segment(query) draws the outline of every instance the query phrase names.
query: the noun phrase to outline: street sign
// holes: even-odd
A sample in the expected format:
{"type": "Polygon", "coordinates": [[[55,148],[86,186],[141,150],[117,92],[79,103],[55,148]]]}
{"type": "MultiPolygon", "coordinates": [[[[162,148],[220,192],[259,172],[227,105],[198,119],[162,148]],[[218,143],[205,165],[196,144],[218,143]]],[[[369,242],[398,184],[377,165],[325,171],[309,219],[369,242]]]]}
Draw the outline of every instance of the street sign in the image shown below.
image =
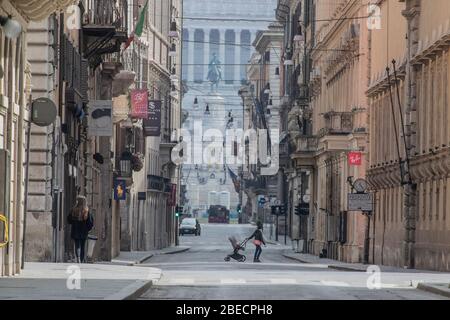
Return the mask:
{"type": "Polygon", "coordinates": [[[366,180],[364,179],[357,179],[353,184],[354,189],[359,193],[365,193],[368,188],[368,184],[366,180]]]}
{"type": "Polygon", "coordinates": [[[351,211],[360,211],[369,212],[373,211],[373,194],[371,193],[351,193],[349,194],[348,195],[348,210],[351,211]]]}
{"type": "Polygon", "coordinates": [[[281,204],[281,200],[275,200],[274,203],[275,206],[280,206],[281,204]]]}
{"type": "Polygon", "coordinates": [[[31,121],[38,126],[44,127],[48,126],[54,122],[56,118],[57,114],[57,108],[54,102],[47,98],[39,98],[34,100],[32,104],[31,121]]]}
{"type": "Polygon", "coordinates": [[[360,152],[349,152],[348,155],[348,162],[350,166],[361,166],[362,162],[362,153],[360,152]]]}

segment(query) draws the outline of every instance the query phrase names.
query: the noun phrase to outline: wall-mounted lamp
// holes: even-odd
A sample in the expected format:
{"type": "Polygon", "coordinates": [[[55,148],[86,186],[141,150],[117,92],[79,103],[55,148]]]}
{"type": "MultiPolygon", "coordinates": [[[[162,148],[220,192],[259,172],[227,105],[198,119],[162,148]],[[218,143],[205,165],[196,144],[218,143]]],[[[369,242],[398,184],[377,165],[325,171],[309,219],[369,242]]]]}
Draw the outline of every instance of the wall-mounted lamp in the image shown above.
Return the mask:
{"type": "Polygon", "coordinates": [[[4,16],[0,16],[0,24],[3,28],[5,33],[5,36],[11,39],[15,39],[19,36],[22,31],[22,27],[20,23],[17,21],[13,19],[11,15],[10,15],[6,17],[4,16]]]}
{"type": "Polygon", "coordinates": [[[176,48],[176,44],[172,44],[171,48],[169,52],[169,56],[171,57],[175,57],[177,55],[176,48]]]}
{"type": "Polygon", "coordinates": [[[170,29],[169,33],[169,37],[174,38],[178,38],[178,36],[177,25],[175,21],[173,21],[172,20],[170,29]]]}

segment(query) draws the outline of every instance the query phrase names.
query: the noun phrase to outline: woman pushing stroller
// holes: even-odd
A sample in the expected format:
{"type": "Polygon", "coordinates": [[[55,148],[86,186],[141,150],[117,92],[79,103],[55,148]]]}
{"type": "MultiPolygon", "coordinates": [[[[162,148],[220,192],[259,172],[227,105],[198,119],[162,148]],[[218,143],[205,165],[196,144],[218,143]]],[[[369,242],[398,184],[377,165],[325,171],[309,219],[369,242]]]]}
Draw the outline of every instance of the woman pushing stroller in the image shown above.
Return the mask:
{"type": "Polygon", "coordinates": [[[262,223],[258,221],[257,225],[257,229],[255,230],[251,236],[246,239],[247,240],[254,238],[253,242],[256,248],[254,256],[254,262],[261,262],[260,259],[259,260],[262,250],[261,246],[263,243],[265,247],[266,245],[266,244],[263,237],[262,230],[262,223]]]}

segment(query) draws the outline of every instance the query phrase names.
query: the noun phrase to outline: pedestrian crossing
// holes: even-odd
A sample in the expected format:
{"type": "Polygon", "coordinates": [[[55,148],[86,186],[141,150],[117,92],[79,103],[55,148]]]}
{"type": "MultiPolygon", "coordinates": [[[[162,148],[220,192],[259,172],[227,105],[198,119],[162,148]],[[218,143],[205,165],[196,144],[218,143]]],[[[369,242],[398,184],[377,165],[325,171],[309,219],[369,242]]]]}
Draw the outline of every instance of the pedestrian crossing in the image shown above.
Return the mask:
{"type": "MultiPolygon", "coordinates": [[[[253,286],[263,285],[290,286],[296,286],[300,285],[309,286],[342,287],[361,287],[362,283],[353,283],[353,284],[343,281],[312,280],[289,278],[246,278],[194,278],[196,277],[188,278],[164,277],[154,285],[161,286],[253,286]]],[[[391,286],[389,287],[406,287],[404,286],[391,286]]]]}

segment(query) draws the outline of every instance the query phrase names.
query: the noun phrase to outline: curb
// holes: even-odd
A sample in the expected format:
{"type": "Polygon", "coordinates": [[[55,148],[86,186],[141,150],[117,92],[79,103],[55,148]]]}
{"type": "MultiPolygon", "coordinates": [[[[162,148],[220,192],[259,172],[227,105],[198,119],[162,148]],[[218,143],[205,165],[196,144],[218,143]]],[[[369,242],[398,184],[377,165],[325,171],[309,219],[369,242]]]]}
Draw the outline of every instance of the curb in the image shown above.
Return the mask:
{"type": "Polygon", "coordinates": [[[118,292],[107,297],[103,299],[105,300],[135,300],[137,299],[144,293],[153,285],[153,281],[151,280],[138,280],[133,283],[122,289],[118,292]]]}
{"type": "Polygon", "coordinates": [[[175,254],[185,252],[189,250],[190,250],[191,247],[185,247],[181,248],[177,250],[167,252],[163,252],[159,254],[175,254]]]}
{"type": "Polygon", "coordinates": [[[329,270],[330,269],[333,269],[341,271],[358,272],[366,272],[366,270],[344,266],[334,265],[328,265],[329,270]]]}
{"type": "Polygon", "coordinates": [[[422,283],[418,283],[417,288],[417,289],[431,293],[443,296],[449,298],[450,298],[450,289],[442,289],[436,286],[436,285],[427,284],[420,282],[422,283]]]}
{"type": "MultiPolygon", "coordinates": [[[[313,263],[305,260],[299,259],[301,258],[294,257],[290,255],[286,254],[283,253],[282,255],[286,258],[293,260],[298,261],[302,263],[309,264],[313,263]]],[[[327,267],[329,267],[328,264],[327,267]]]]}
{"type": "MultiPolygon", "coordinates": [[[[364,272],[367,270],[363,270],[358,268],[347,267],[349,266],[331,265],[324,264],[322,265],[327,266],[327,268],[341,271],[356,272],[364,272]]],[[[282,254],[284,257],[290,259],[298,261],[302,263],[309,264],[314,264],[314,262],[306,261],[308,260],[303,260],[297,257],[294,257],[290,255],[286,254],[282,254]]]]}

